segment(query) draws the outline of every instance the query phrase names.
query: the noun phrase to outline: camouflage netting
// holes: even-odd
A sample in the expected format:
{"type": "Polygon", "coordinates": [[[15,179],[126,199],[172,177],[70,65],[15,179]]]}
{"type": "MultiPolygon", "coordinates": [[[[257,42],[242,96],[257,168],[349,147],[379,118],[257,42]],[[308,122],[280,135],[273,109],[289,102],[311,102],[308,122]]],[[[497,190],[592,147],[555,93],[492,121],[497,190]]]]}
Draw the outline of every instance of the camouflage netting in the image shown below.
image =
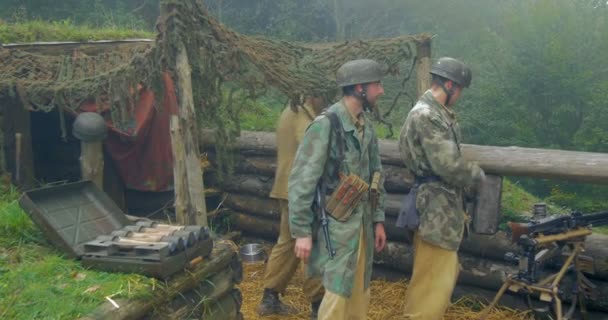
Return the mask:
{"type": "Polygon", "coordinates": [[[161,72],[168,71],[175,75],[177,49],[182,42],[186,47],[191,67],[194,99],[200,119],[217,127],[218,141],[230,141],[239,131],[237,113],[240,99],[253,99],[264,94],[267,88],[275,87],[294,103],[298,103],[304,94],[325,95],[331,102],[337,93],[335,82],[335,71],[345,61],[357,58],[372,58],[384,64],[389,74],[396,75],[402,70],[406,70],[401,87],[393,96],[409,95],[404,88],[414,66],[417,43],[430,41],[430,35],[423,35],[338,43],[304,44],[238,34],[217,22],[208,12],[202,2],[194,0],[161,0],[161,17],[157,25],[158,35],[154,45],[132,46],[125,50],[114,50],[95,55],[75,54],[68,56],[47,56],[18,50],[0,49],[0,69],[3,75],[0,79],[0,94],[18,98],[26,109],[48,111],[54,108],[77,109],[84,100],[110,103],[113,123],[118,127],[128,125],[132,112],[130,108],[135,98],[132,88],[136,88],[138,84],[162,93],[161,72]]]}

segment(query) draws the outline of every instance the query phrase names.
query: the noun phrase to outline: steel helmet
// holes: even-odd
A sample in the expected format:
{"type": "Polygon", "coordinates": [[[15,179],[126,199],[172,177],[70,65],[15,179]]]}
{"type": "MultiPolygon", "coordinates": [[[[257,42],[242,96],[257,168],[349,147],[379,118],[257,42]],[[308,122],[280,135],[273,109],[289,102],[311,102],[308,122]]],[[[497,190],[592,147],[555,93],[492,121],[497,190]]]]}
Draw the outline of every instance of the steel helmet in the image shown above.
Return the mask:
{"type": "Polygon", "coordinates": [[[430,73],[453,81],[461,87],[469,87],[471,83],[472,79],[472,73],[469,67],[462,62],[456,59],[449,57],[441,57],[431,68],[430,73]]]}
{"type": "Polygon", "coordinates": [[[381,65],[376,61],[369,59],[360,59],[356,60],[352,60],[345,63],[337,70],[336,81],[339,87],[345,87],[357,84],[361,84],[381,81],[384,74],[381,65]]]}

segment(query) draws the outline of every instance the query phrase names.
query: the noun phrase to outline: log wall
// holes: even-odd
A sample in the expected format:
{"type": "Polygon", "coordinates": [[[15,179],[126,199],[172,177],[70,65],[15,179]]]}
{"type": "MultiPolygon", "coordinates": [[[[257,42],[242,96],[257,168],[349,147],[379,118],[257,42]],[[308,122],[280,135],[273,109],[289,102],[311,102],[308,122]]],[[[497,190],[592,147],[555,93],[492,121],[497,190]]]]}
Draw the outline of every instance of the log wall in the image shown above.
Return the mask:
{"type": "MultiPolygon", "coordinates": [[[[257,134],[251,135],[247,134],[240,138],[238,146],[238,159],[234,175],[225,180],[222,186],[224,192],[221,215],[229,216],[233,227],[249,235],[274,241],[278,235],[280,214],[277,202],[268,197],[272,186],[274,171],[276,167],[273,140],[269,134],[257,134]]],[[[388,193],[386,204],[386,221],[385,225],[388,241],[386,249],[374,257],[376,266],[406,274],[411,272],[413,260],[412,249],[404,232],[394,226],[402,197],[408,192],[412,182],[412,176],[399,164],[396,146],[391,142],[383,141],[381,147],[383,163],[386,172],[385,187],[388,193]]],[[[515,273],[517,267],[504,262],[503,258],[506,253],[518,251],[517,245],[512,245],[508,236],[503,231],[491,236],[473,234],[463,241],[459,254],[461,263],[463,268],[458,281],[459,285],[478,288],[482,291],[497,291],[508,273],[515,273]]],[[[600,235],[592,235],[586,241],[586,254],[593,258],[596,273],[590,276],[598,287],[600,299],[588,303],[590,308],[608,312],[608,299],[604,298],[608,291],[608,236],[600,235]]],[[[206,183],[220,187],[211,175],[206,183]]],[[[554,261],[552,267],[559,266],[560,261],[554,261]]],[[[210,152],[210,159],[214,158],[210,152]]]]}

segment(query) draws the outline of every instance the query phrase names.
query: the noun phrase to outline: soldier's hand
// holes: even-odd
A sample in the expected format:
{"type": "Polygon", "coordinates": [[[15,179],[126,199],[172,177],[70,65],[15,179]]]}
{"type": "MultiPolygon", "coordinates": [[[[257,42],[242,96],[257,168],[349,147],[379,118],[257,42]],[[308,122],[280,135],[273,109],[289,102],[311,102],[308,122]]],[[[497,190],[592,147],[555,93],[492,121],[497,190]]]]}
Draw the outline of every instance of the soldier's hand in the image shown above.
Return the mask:
{"type": "Polygon", "coordinates": [[[304,238],[296,238],[296,242],[294,250],[297,258],[302,259],[302,261],[306,264],[308,261],[312,247],[312,237],[306,237],[304,238]]]}
{"type": "Polygon", "coordinates": [[[382,251],[386,244],[386,236],[384,227],[383,223],[376,223],[375,226],[375,250],[378,252],[382,251]]]}

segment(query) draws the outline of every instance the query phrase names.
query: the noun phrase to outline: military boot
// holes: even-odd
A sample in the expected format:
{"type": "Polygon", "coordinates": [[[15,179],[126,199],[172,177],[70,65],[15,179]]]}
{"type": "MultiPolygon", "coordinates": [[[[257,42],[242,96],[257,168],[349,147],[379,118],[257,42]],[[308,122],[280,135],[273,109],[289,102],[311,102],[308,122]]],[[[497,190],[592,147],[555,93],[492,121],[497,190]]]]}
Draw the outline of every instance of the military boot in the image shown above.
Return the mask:
{"type": "Polygon", "coordinates": [[[294,308],[281,302],[279,298],[279,293],[271,289],[265,288],[263,295],[262,300],[258,307],[258,315],[262,316],[275,315],[286,315],[293,314],[297,312],[294,308]]]}
{"type": "Polygon", "coordinates": [[[321,300],[314,302],[311,303],[311,314],[310,319],[313,320],[317,320],[318,316],[318,313],[321,302],[321,300]]]}

